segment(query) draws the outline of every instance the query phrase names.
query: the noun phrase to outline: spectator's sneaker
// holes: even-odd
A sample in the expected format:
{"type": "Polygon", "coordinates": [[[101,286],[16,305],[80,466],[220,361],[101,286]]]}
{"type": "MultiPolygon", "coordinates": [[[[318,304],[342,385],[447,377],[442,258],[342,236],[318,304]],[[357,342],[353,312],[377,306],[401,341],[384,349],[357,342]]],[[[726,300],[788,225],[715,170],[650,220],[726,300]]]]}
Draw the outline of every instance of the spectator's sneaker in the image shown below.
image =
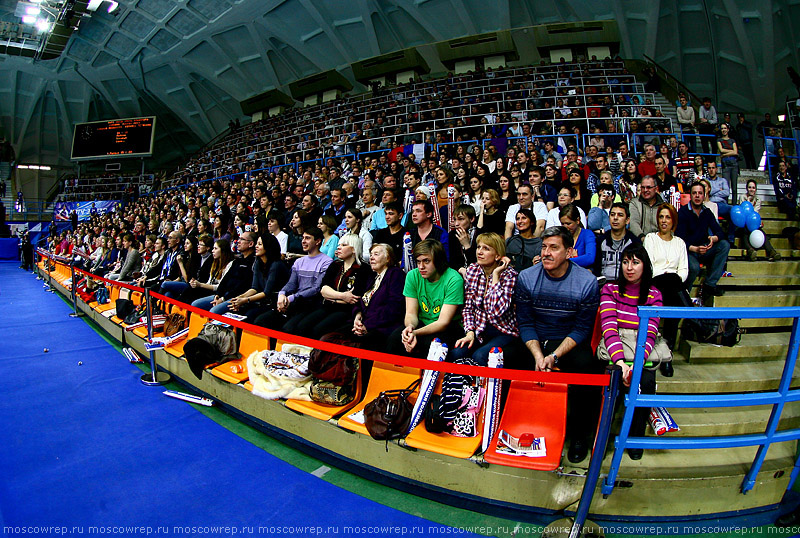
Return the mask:
{"type": "Polygon", "coordinates": [[[773,253],[768,257],[768,261],[773,262],[781,260],[781,255],[777,251],[773,253]]]}
{"type": "Polygon", "coordinates": [[[734,276],[731,272],[727,271],[725,271],[722,275],[722,277],[732,277],[734,276]]]}
{"type": "Polygon", "coordinates": [[[607,278],[604,276],[598,276],[597,279],[598,287],[602,287],[607,282],[607,278]]]}
{"type": "Polygon", "coordinates": [[[748,257],[750,261],[756,261],[757,259],[757,252],[754,250],[752,250],[747,253],[747,257],[748,257]]]}

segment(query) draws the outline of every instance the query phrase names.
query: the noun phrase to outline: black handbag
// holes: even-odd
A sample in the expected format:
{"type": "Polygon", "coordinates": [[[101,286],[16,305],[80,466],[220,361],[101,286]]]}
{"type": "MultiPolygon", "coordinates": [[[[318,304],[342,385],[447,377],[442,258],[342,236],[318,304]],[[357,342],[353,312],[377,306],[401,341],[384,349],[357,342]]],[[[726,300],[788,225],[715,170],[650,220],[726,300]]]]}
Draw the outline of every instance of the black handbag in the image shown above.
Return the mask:
{"type": "Polygon", "coordinates": [[[133,302],[129,299],[117,299],[115,302],[115,309],[117,317],[124,320],[127,316],[133,312],[135,308],[133,302]]]}
{"type": "Polygon", "coordinates": [[[147,312],[145,303],[141,303],[140,305],[123,318],[123,324],[130,325],[138,323],[146,316],[147,312]]]}
{"type": "Polygon", "coordinates": [[[413,408],[408,399],[420,383],[419,378],[405,389],[400,389],[384,391],[364,408],[365,426],[371,436],[377,440],[390,440],[403,436],[408,428],[413,408]]]}

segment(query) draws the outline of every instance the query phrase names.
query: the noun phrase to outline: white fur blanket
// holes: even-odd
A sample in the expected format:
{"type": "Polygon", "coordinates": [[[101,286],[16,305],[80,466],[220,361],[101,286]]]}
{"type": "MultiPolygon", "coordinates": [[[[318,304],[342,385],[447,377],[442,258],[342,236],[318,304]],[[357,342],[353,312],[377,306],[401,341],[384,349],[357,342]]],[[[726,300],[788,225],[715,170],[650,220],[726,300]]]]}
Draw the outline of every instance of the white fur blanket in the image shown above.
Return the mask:
{"type": "Polygon", "coordinates": [[[311,401],[309,390],[311,383],[311,377],[308,373],[308,360],[311,348],[304,346],[286,344],[280,352],[267,350],[254,352],[247,358],[247,365],[253,394],[263,398],[272,400],[281,398],[311,401]]]}

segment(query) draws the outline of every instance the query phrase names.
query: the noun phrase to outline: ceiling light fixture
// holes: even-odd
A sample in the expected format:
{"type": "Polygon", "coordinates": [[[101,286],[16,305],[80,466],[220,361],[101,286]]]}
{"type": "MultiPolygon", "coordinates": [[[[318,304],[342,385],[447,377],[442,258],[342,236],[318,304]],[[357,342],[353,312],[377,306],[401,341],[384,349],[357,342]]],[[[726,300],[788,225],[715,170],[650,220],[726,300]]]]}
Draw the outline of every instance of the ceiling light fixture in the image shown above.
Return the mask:
{"type": "Polygon", "coordinates": [[[109,5],[107,9],[108,13],[112,13],[118,8],[119,4],[117,1],[111,0],[90,0],[86,8],[88,12],[93,12],[99,9],[103,2],[108,2],[109,5]]]}

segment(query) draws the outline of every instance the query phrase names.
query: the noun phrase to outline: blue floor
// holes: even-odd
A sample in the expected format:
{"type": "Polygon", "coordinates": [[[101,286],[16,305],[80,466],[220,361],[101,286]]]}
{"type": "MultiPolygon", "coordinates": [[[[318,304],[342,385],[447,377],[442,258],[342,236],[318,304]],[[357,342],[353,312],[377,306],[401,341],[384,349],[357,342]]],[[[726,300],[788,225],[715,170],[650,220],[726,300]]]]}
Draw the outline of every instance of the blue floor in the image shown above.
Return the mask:
{"type": "Polygon", "coordinates": [[[68,318],[69,307],[59,296],[43,292],[41,283],[13,263],[0,263],[0,388],[0,524],[5,535],[54,534],[57,526],[63,535],[98,534],[135,535],[164,533],[200,536],[264,535],[325,536],[377,535],[384,536],[448,534],[449,529],[358,496],[287,464],[208,419],[187,403],[163,397],[159,388],[146,387],[139,382],[140,372],[83,320],[68,318]]]}

